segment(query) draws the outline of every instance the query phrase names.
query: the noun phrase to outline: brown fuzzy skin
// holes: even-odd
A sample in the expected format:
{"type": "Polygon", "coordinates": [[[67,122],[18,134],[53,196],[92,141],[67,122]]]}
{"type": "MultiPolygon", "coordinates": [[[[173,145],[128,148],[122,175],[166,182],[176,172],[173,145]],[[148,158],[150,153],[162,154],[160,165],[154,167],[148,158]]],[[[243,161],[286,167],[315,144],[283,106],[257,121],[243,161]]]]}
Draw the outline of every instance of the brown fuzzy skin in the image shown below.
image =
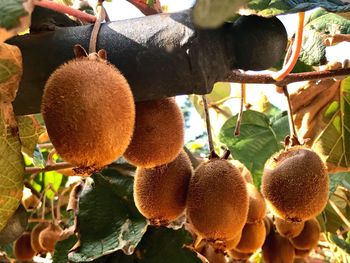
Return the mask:
{"type": "Polygon", "coordinates": [[[150,168],[166,164],[174,160],[181,150],[184,143],[184,120],[181,110],[176,103],[174,98],[167,98],[155,101],[138,102],[136,105],[136,117],[135,130],[131,142],[124,155],[125,159],[132,164],[139,167],[150,168]]]}
{"type": "Polygon", "coordinates": [[[48,227],[41,231],[41,232],[39,235],[39,242],[40,246],[51,253],[54,252],[55,246],[60,237],[61,234],[63,230],[57,225],[53,223],[50,223],[50,224],[48,227]]]}
{"type": "Polygon", "coordinates": [[[63,159],[81,168],[96,170],[118,159],[125,151],[130,142],[134,128],[135,116],[135,107],[132,93],[126,80],[123,76],[113,65],[102,59],[95,60],[87,58],[80,58],[72,60],[61,66],[52,73],[45,86],[41,109],[48,133],[55,148],[63,159]]]}
{"type": "Polygon", "coordinates": [[[212,159],[199,165],[191,179],[188,191],[187,204],[187,217],[197,235],[210,241],[226,241],[235,238],[242,230],[246,222],[248,213],[249,201],[248,194],[245,181],[237,169],[228,160],[212,159]]]}
{"type": "Polygon", "coordinates": [[[246,168],[246,166],[237,160],[231,160],[230,162],[237,168],[238,168],[242,176],[243,176],[247,183],[254,184],[253,178],[250,171],[246,168]]]}
{"type": "Polygon", "coordinates": [[[181,151],[174,161],[166,165],[154,168],[137,168],[134,183],[134,198],[136,206],[141,213],[152,222],[158,222],[168,223],[182,214],[185,208],[188,186],[193,170],[190,160],[185,151],[181,151]]]}
{"type": "Polygon", "coordinates": [[[295,249],[295,254],[296,258],[304,258],[308,257],[312,250],[312,249],[307,250],[303,250],[295,249]]]}
{"type": "Polygon", "coordinates": [[[39,236],[41,232],[49,226],[50,225],[46,222],[40,222],[42,223],[38,223],[32,230],[31,237],[31,245],[35,252],[40,254],[41,253],[45,253],[48,251],[42,247],[39,242],[39,236]]]}
{"type": "Polygon", "coordinates": [[[265,165],[264,173],[262,179],[262,193],[265,198],[270,209],[276,216],[288,221],[295,222],[305,221],[318,215],[325,207],[328,200],[329,182],[329,178],[326,167],[319,156],[311,150],[304,147],[294,147],[290,149],[279,153],[272,157],[265,165]]]}
{"type": "Polygon", "coordinates": [[[206,245],[202,251],[201,254],[207,259],[209,263],[227,263],[225,255],[220,251],[217,250],[209,245],[206,245]]]}
{"type": "Polygon", "coordinates": [[[306,221],[303,229],[301,233],[296,237],[290,240],[293,246],[297,249],[303,250],[307,250],[312,249],[317,246],[319,240],[321,228],[318,222],[314,217],[313,219],[306,221]]]}
{"type": "Polygon", "coordinates": [[[268,236],[273,229],[274,225],[274,224],[272,220],[269,216],[265,216],[263,220],[264,222],[266,232],[266,236],[268,236]]]}
{"type": "Polygon", "coordinates": [[[237,261],[241,261],[248,260],[252,255],[252,253],[242,253],[234,249],[232,249],[227,252],[229,257],[235,260],[235,261],[239,260],[237,261]]]}
{"type": "Polygon", "coordinates": [[[241,238],[239,242],[235,248],[236,251],[243,253],[252,253],[261,248],[264,243],[266,235],[266,229],[263,220],[260,221],[253,224],[246,224],[243,229],[241,238]]]}
{"type": "Polygon", "coordinates": [[[266,207],[265,199],[264,199],[262,195],[256,188],[253,184],[249,183],[247,183],[247,187],[249,198],[249,210],[248,212],[247,223],[253,223],[261,221],[265,217],[267,208],[266,207]]]}
{"type": "Polygon", "coordinates": [[[35,254],[35,252],[31,246],[31,233],[29,232],[24,232],[21,237],[16,240],[13,247],[13,251],[15,256],[18,261],[31,261],[35,254]]]}
{"type": "Polygon", "coordinates": [[[277,217],[276,217],[275,221],[275,225],[277,230],[281,236],[288,238],[293,238],[298,236],[302,231],[304,227],[304,221],[302,222],[289,222],[284,220],[277,217]]]}
{"type": "Polygon", "coordinates": [[[211,246],[217,250],[222,251],[224,251],[232,249],[236,247],[239,242],[241,238],[242,233],[240,232],[235,238],[225,241],[223,241],[209,242],[211,246]]]}
{"type": "Polygon", "coordinates": [[[295,257],[295,253],[294,248],[289,241],[289,240],[281,236],[276,232],[275,233],[271,233],[267,238],[262,248],[262,253],[264,261],[264,263],[293,263],[295,257]]]}

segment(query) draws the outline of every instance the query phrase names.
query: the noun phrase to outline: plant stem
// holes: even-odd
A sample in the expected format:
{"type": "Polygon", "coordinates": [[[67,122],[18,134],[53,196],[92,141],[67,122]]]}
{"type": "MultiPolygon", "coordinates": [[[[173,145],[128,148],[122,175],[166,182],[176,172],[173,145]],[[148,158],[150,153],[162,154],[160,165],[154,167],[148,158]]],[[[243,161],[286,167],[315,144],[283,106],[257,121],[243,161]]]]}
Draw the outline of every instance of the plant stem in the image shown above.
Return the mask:
{"type": "Polygon", "coordinates": [[[38,147],[42,149],[42,148],[49,149],[53,148],[53,147],[52,143],[44,143],[42,144],[38,144],[38,147]]]}
{"type": "Polygon", "coordinates": [[[245,90],[246,88],[245,83],[242,83],[241,86],[241,96],[240,105],[240,109],[236,122],[236,126],[234,131],[234,135],[237,136],[241,135],[240,134],[240,129],[243,113],[243,108],[245,100],[245,90]]]}
{"type": "Polygon", "coordinates": [[[286,96],[288,107],[288,116],[290,132],[290,146],[300,145],[300,143],[298,139],[298,135],[297,134],[293,117],[293,112],[290,99],[289,93],[287,87],[288,86],[283,86],[283,91],[285,96],[286,96]]]}
{"type": "Polygon", "coordinates": [[[91,35],[89,45],[89,53],[95,53],[96,51],[97,39],[98,35],[101,25],[102,21],[105,19],[106,13],[104,8],[102,4],[103,1],[101,1],[97,6],[97,19],[95,22],[91,35]]]}
{"type": "Polygon", "coordinates": [[[28,174],[36,174],[36,173],[52,171],[69,168],[75,168],[75,166],[69,163],[65,162],[60,162],[62,163],[55,163],[51,165],[47,165],[43,168],[39,167],[26,167],[25,169],[25,173],[28,174]]]}
{"type": "Polygon", "coordinates": [[[203,104],[205,113],[206,124],[208,137],[209,149],[210,152],[209,159],[214,158],[218,158],[218,156],[215,152],[212,135],[211,129],[211,125],[210,120],[209,111],[207,102],[206,97],[205,95],[202,95],[203,104]]]}
{"type": "Polygon", "coordinates": [[[329,202],[332,207],[337,214],[340,218],[345,224],[349,229],[350,227],[350,222],[346,217],[340,210],[333,201],[329,199],[329,202]]]}
{"type": "Polygon", "coordinates": [[[53,1],[46,0],[42,0],[40,1],[36,1],[33,3],[37,6],[38,6],[56,11],[61,13],[65,13],[69,15],[73,16],[81,20],[86,22],[93,23],[96,21],[96,17],[79,10],[72,8],[68,6],[53,2],[53,1]]]}
{"type": "Polygon", "coordinates": [[[285,66],[279,71],[272,74],[272,77],[276,80],[281,80],[283,79],[291,72],[295,65],[298,59],[301,50],[302,44],[303,33],[304,23],[305,13],[303,12],[299,12],[298,15],[298,26],[296,34],[296,38],[293,46],[293,50],[291,55],[290,58],[285,66]]]}
{"type": "Polygon", "coordinates": [[[146,0],[127,0],[128,2],[132,4],[142,12],[146,16],[155,14],[162,13],[161,5],[160,4],[159,0],[155,0],[152,8],[146,2],[146,0]]]}
{"type": "Polygon", "coordinates": [[[316,80],[327,79],[337,77],[345,77],[350,75],[350,68],[342,68],[340,69],[332,70],[316,71],[312,72],[294,73],[288,74],[284,79],[280,81],[276,81],[276,80],[272,78],[270,74],[252,74],[242,73],[241,71],[237,70],[232,71],[227,78],[221,82],[241,83],[245,83],[268,84],[273,84],[282,87],[291,83],[316,80]]]}

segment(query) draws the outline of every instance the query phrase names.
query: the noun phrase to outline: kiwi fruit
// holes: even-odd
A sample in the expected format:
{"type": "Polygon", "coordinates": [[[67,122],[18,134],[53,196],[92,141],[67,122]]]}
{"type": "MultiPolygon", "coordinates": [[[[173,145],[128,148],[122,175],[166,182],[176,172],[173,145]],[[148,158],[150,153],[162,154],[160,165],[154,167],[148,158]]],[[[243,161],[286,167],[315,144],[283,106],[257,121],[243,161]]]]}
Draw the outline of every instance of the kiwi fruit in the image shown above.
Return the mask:
{"type": "Polygon", "coordinates": [[[63,231],[60,227],[60,226],[55,223],[51,222],[45,229],[40,232],[39,237],[39,243],[40,247],[51,253],[54,252],[55,246],[57,242],[60,238],[60,234],[61,235],[63,231]]]}
{"type": "Polygon", "coordinates": [[[124,153],[130,142],[134,128],[135,114],[135,108],[133,96],[128,83],[118,69],[101,57],[92,55],[88,57],[80,57],[72,60],[62,65],[53,72],[46,83],[42,100],[41,111],[46,125],[47,131],[52,143],[60,156],[66,161],[84,170],[97,170],[117,159],[124,153]]]}
{"type": "Polygon", "coordinates": [[[296,258],[305,258],[309,256],[312,250],[312,249],[305,250],[295,249],[295,254],[296,258]]]}
{"type": "Polygon", "coordinates": [[[16,240],[13,246],[13,251],[14,255],[18,261],[31,261],[35,254],[35,252],[31,246],[31,233],[29,232],[25,232],[16,240]]]}
{"type": "Polygon", "coordinates": [[[272,220],[269,216],[265,216],[263,220],[264,222],[266,232],[266,236],[267,236],[271,233],[270,232],[274,230],[274,224],[272,220]]]}
{"type": "Polygon", "coordinates": [[[234,52],[236,60],[235,66],[240,69],[247,70],[263,70],[274,66],[282,59],[286,49],[288,41],[288,36],[285,28],[281,21],[276,17],[267,18],[254,15],[242,16],[235,21],[233,25],[233,35],[236,40],[234,43],[234,52]]]}
{"type": "Polygon", "coordinates": [[[187,217],[195,233],[202,238],[211,241],[225,241],[233,239],[241,232],[246,222],[248,213],[249,201],[248,192],[246,186],[246,182],[240,174],[239,170],[228,161],[221,159],[214,158],[200,164],[195,171],[190,181],[187,199],[187,217]]]}
{"type": "Polygon", "coordinates": [[[223,252],[217,250],[209,245],[206,245],[203,249],[201,253],[208,261],[210,263],[227,263],[226,258],[223,252]]]}
{"type": "Polygon", "coordinates": [[[291,239],[290,240],[292,244],[296,249],[303,250],[307,250],[312,249],[317,246],[319,240],[320,234],[321,229],[317,219],[313,218],[305,222],[304,227],[300,234],[296,237],[291,239]]]}
{"type": "Polygon", "coordinates": [[[182,150],[178,156],[171,163],[153,168],[137,168],[134,183],[134,198],[136,206],[143,216],[149,219],[151,223],[156,223],[166,224],[180,216],[185,209],[188,185],[193,172],[193,169],[189,158],[185,151],[182,150]]]}
{"type": "Polygon", "coordinates": [[[228,250],[227,253],[229,257],[236,261],[238,260],[241,261],[248,260],[252,255],[252,253],[243,253],[238,251],[234,249],[230,249],[232,250],[228,250]]]}
{"type": "Polygon", "coordinates": [[[261,221],[264,218],[266,214],[266,205],[265,200],[262,195],[256,188],[253,184],[249,183],[247,183],[247,187],[249,198],[249,208],[248,212],[247,223],[253,223],[261,221]]]}
{"type": "Polygon", "coordinates": [[[211,242],[209,242],[211,246],[217,250],[222,251],[224,251],[232,249],[236,247],[239,242],[241,238],[242,233],[240,232],[237,236],[232,239],[224,241],[218,241],[218,240],[211,242]]]}
{"type": "Polygon", "coordinates": [[[15,212],[8,221],[5,226],[0,232],[0,245],[3,245],[11,243],[20,237],[25,231],[27,227],[28,223],[28,215],[24,206],[20,204],[18,208],[17,208],[15,212]]]}
{"type": "Polygon", "coordinates": [[[290,242],[289,241],[289,240],[283,237],[276,232],[272,232],[266,239],[264,244],[262,248],[262,254],[264,262],[265,263],[293,263],[295,256],[295,252],[294,248],[290,242]]]}
{"type": "Polygon", "coordinates": [[[174,160],[181,150],[184,143],[184,121],[182,113],[174,98],[165,98],[160,100],[140,102],[136,103],[136,120],[134,133],[130,144],[124,154],[125,159],[132,164],[139,167],[150,168],[166,164],[174,160]]]}
{"type": "Polygon", "coordinates": [[[289,222],[284,220],[277,217],[275,219],[275,225],[277,230],[281,236],[288,238],[293,238],[299,235],[302,231],[304,227],[304,221],[302,222],[289,222]]]}
{"type": "Polygon", "coordinates": [[[34,226],[33,230],[32,228],[31,237],[31,245],[35,252],[41,254],[39,253],[44,253],[48,251],[45,249],[40,245],[39,238],[40,233],[50,225],[46,222],[41,222],[34,226]]]}
{"type": "Polygon", "coordinates": [[[239,242],[235,248],[236,251],[243,253],[252,253],[261,248],[264,243],[266,235],[266,229],[263,220],[262,221],[251,224],[246,224],[243,229],[241,238],[239,242]]]}
{"type": "Polygon", "coordinates": [[[247,183],[253,184],[253,178],[250,171],[246,168],[246,166],[237,160],[230,160],[231,163],[237,168],[238,168],[242,176],[243,176],[247,183]]]}
{"type": "Polygon", "coordinates": [[[262,180],[261,191],[272,213],[286,221],[297,222],[305,221],[318,215],[325,207],[328,201],[329,183],[329,179],[326,167],[317,153],[303,146],[295,146],[274,155],[265,165],[262,180]]]}

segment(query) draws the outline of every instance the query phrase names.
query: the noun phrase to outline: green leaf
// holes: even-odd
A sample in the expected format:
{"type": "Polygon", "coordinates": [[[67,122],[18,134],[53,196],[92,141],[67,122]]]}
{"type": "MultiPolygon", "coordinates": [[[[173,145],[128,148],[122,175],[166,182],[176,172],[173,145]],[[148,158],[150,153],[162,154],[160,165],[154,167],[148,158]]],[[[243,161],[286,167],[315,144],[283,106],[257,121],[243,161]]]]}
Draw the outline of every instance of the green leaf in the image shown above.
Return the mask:
{"type": "Polygon", "coordinates": [[[237,115],[231,118],[225,123],[221,129],[219,137],[220,141],[225,144],[230,150],[234,158],[243,163],[251,172],[253,176],[255,184],[258,186],[260,185],[261,177],[265,163],[272,155],[282,149],[282,143],[285,137],[289,133],[288,118],[286,112],[284,112],[270,119],[264,114],[259,112],[248,110],[249,111],[244,111],[240,129],[240,134],[238,137],[233,135],[237,120],[237,115]]]}
{"type": "Polygon", "coordinates": [[[22,152],[26,153],[28,156],[33,157],[33,154],[39,137],[45,130],[38,122],[33,116],[20,116],[16,118],[18,126],[20,139],[21,140],[22,148],[22,152]]]}
{"type": "MultiPolygon", "coordinates": [[[[327,162],[333,164],[338,167],[350,167],[350,78],[348,77],[342,81],[337,96],[326,105],[322,118],[322,122],[326,124],[325,128],[323,129],[314,142],[313,148],[320,150],[325,157],[327,162]]],[[[319,126],[323,126],[320,123],[319,126]]]]}
{"type": "Polygon", "coordinates": [[[330,182],[329,195],[333,194],[336,190],[339,185],[346,185],[348,184],[347,180],[350,180],[350,172],[341,172],[337,173],[328,175],[330,176],[330,182]]]}
{"type": "Polygon", "coordinates": [[[20,25],[20,18],[24,16],[28,15],[28,13],[25,9],[23,5],[25,1],[23,0],[0,0],[0,28],[4,28],[8,30],[16,27],[20,25]]]}
{"type": "Polygon", "coordinates": [[[5,123],[3,111],[1,112],[0,127],[0,206],[0,232],[17,208],[22,197],[24,168],[24,163],[21,151],[21,144],[17,133],[5,123]]]}
{"type": "Polygon", "coordinates": [[[134,204],[133,197],[133,177],[125,176],[120,173],[116,168],[110,167],[92,176],[94,183],[90,186],[86,185],[80,196],[78,220],[80,239],[80,248],[69,256],[70,261],[81,262],[90,261],[122,249],[126,254],[132,254],[135,248],[140,241],[147,228],[147,223],[145,218],[139,213],[134,204]]]}
{"type": "Polygon", "coordinates": [[[142,240],[138,246],[136,251],[136,255],[140,255],[134,259],[134,263],[165,263],[163,262],[172,263],[201,263],[201,262],[195,253],[184,247],[185,244],[190,244],[192,241],[192,237],[186,230],[182,229],[178,230],[174,230],[162,227],[160,228],[153,227],[149,227],[148,231],[147,231],[142,240]]]}
{"type": "MultiPolygon", "coordinates": [[[[57,192],[61,184],[63,177],[63,175],[55,171],[51,171],[49,172],[45,172],[43,175],[44,185],[45,189],[48,189],[48,187],[50,184],[53,188],[55,192],[57,192]]],[[[51,189],[50,189],[46,191],[46,197],[50,199],[54,198],[55,194],[51,189]]]]}
{"type": "Polygon", "coordinates": [[[78,240],[76,236],[77,235],[73,235],[68,238],[68,239],[61,241],[57,242],[56,246],[55,247],[55,252],[53,256],[53,263],[67,263],[68,261],[68,253],[78,240]]]}
{"type": "Polygon", "coordinates": [[[193,10],[193,19],[196,24],[202,27],[214,28],[220,26],[224,22],[230,19],[238,10],[241,6],[245,4],[249,0],[223,0],[219,1],[213,0],[197,0],[195,6],[193,10]]]}
{"type": "Polygon", "coordinates": [[[11,60],[4,59],[0,59],[0,83],[3,83],[7,81],[15,74],[19,71],[19,67],[11,60]]]}
{"type": "Polygon", "coordinates": [[[350,254],[350,244],[345,241],[344,239],[339,238],[336,234],[328,233],[328,235],[327,236],[330,241],[335,244],[342,249],[347,253],[350,254]]]}
{"type": "Polygon", "coordinates": [[[323,42],[321,35],[317,32],[313,30],[307,30],[309,31],[305,31],[305,34],[303,38],[303,42],[301,51],[299,56],[299,60],[305,64],[311,66],[319,65],[326,61],[326,47],[323,42]]]}
{"type": "Polygon", "coordinates": [[[314,15],[310,15],[308,22],[305,27],[305,29],[309,30],[313,30],[319,33],[326,34],[336,34],[334,33],[349,34],[350,32],[350,20],[344,18],[338,15],[333,13],[329,13],[323,10],[317,10],[314,15]]]}
{"type": "Polygon", "coordinates": [[[197,0],[196,4],[193,11],[194,22],[201,27],[217,27],[239,12],[245,15],[251,15],[253,14],[266,17],[276,16],[281,14],[294,13],[305,11],[321,7],[331,12],[350,12],[350,4],[337,0],[315,0],[311,1],[305,0],[247,0],[246,1],[242,0],[237,1],[233,0],[224,0],[220,1],[214,0],[197,0]]]}

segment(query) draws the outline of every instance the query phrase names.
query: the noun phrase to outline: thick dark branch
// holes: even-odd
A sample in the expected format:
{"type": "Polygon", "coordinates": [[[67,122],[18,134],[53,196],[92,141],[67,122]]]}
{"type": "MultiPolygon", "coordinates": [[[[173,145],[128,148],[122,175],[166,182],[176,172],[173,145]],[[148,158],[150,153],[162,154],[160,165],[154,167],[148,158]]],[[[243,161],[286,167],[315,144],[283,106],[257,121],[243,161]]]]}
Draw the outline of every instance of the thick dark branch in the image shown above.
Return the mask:
{"type": "Polygon", "coordinates": [[[232,71],[227,78],[223,80],[224,82],[245,83],[269,84],[274,84],[278,86],[285,86],[291,83],[304,81],[308,81],[325,79],[339,77],[345,77],[350,75],[350,68],[346,68],[344,69],[328,70],[311,72],[295,73],[288,74],[283,80],[277,81],[272,78],[270,74],[251,74],[243,73],[237,70],[232,71]]]}

